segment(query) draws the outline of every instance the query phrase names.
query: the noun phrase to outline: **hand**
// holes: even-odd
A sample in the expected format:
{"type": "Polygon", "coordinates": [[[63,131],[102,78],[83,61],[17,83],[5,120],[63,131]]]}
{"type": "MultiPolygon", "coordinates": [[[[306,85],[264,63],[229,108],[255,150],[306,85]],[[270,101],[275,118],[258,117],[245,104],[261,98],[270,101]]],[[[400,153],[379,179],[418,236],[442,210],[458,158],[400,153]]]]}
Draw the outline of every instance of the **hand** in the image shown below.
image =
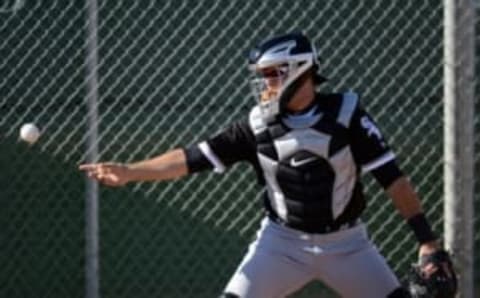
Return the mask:
{"type": "Polygon", "coordinates": [[[421,244],[419,254],[419,263],[413,266],[410,278],[409,287],[413,297],[431,297],[452,298],[455,296],[457,289],[457,279],[449,253],[442,249],[436,241],[421,244]]]}
{"type": "MultiPolygon", "coordinates": [[[[441,250],[441,247],[437,241],[431,241],[420,245],[419,252],[418,256],[420,260],[425,257],[431,255],[440,250],[441,250]]],[[[432,274],[438,270],[437,265],[438,264],[432,263],[428,263],[428,264],[420,268],[421,269],[423,274],[428,277],[432,274]]]]}
{"type": "Polygon", "coordinates": [[[131,181],[130,172],[127,166],[123,164],[117,163],[97,163],[95,164],[83,164],[79,166],[79,170],[85,171],[88,177],[95,179],[101,183],[110,186],[122,186],[131,181]]]}
{"type": "MultiPolygon", "coordinates": [[[[419,260],[421,260],[441,250],[440,244],[438,244],[438,242],[434,240],[420,245],[420,249],[418,251],[418,256],[419,260]]],[[[425,277],[429,277],[438,270],[438,265],[440,265],[433,262],[430,262],[420,267],[420,269],[422,273],[425,277]]]]}

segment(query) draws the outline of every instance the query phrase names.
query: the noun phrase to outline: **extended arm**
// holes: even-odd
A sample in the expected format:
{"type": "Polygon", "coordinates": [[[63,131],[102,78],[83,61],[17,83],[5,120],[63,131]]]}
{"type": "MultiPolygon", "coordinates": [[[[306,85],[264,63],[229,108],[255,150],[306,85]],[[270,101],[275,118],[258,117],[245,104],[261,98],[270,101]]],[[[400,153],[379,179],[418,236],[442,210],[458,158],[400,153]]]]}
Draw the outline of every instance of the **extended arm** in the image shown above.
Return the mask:
{"type": "Polygon", "coordinates": [[[169,180],[181,177],[188,173],[188,169],[185,154],[183,149],[175,149],[166,153],[151,159],[129,164],[126,165],[131,174],[131,181],[148,181],[169,180]]]}
{"type": "Polygon", "coordinates": [[[122,186],[129,182],[142,181],[158,181],[175,179],[188,174],[188,168],[184,151],[183,149],[174,149],[151,159],[133,163],[126,164],[114,163],[104,163],[84,164],[79,166],[79,169],[86,172],[88,176],[106,185],[113,186],[122,186]]]}
{"type": "Polygon", "coordinates": [[[252,161],[255,157],[254,137],[246,122],[239,122],[230,126],[215,136],[197,145],[172,150],[153,158],[138,162],[125,164],[119,163],[102,163],[86,164],[80,165],[79,169],[86,172],[88,176],[106,185],[113,186],[122,186],[129,182],[148,181],[161,181],[175,179],[186,175],[205,170],[220,167],[222,171],[227,167],[238,161],[245,160],[252,161]]]}

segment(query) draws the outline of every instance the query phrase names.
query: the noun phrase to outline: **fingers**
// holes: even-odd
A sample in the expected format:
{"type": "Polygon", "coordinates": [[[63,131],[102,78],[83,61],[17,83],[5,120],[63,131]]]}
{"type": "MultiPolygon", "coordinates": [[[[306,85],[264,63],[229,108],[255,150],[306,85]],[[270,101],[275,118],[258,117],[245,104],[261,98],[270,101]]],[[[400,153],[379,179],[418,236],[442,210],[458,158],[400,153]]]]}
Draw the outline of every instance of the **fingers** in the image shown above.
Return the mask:
{"type": "Polygon", "coordinates": [[[427,265],[422,268],[422,272],[424,276],[428,278],[429,277],[438,270],[438,267],[433,263],[428,263],[427,265]]]}
{"type": "Polygon", "coordinates": [[[95,164],[82,164],[78,166],[79,170],[84,171],[88,177],[96,180],[103,184],[111,186],[121,185],[118,175],[121,174],[117,171],[120,166],[119,164],[111,163],[97,163],[95,164]]]}
{"type": "Polygon", "coordinates": [[[449,278],[452,278],[453,275],[447,263],[445,262],[441,262],[443,263],[436,263],[438,264],[433,263],[429,263],[422,268],[422,274],[427,278],[428,278],[433,274],[440,270],[449,278]]]}
{"type": "Polygon", "coordinates": [[[112,168],[116,167],[118,165],[111,163],[97,163],[95,164],[83,164],[79,165],[78,169],[82,171],[89,172],[112,173],[112,168]]]}
{"type": "Polygon", "coordinates": [[[105,178],[104,176],[106,173],[105,174],[105,169],[100,165],[90,165],[80,168],[80,170],[85,171],[87,175],[89,178],[93,178],[99,180],[101,180],[105,178]]]}
{"type": "Polygon", "coordinates": [[[79,165],[78,169],[84,171],[92,170],[102,168],[108,168],[114,166],[118,165],[117,164],[108,162],[110,163],[101,163],[83,164],[79,165]]]}
{"type": "Polygon", "coordinates": [[[92,170],[96,168],[99,165],[97,164],[83,164],[79,165],[78,169],[84,171],[92,170]]]}
{"type": "Polygon", "coordinates": [[[98,176],[98,174],[99,174],[103,173],[104,169],[104,168],[103,164],[99,163],[101,164],[84,164],[79,166],[79,170],[86,172],[86,173],[89,177],[98,176]]]}

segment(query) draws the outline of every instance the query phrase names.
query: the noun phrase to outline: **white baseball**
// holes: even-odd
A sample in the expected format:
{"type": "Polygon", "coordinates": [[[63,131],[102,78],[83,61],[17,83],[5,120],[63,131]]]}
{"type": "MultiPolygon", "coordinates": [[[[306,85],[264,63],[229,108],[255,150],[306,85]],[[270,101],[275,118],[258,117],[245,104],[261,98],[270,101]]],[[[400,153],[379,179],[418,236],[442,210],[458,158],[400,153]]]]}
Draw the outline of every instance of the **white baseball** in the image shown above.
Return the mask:
{"type": "Polygon", "coordinates": [[[25,141],[31,144],[35,143],[38,139],[40,136],[40,132],[36,125],[32,123],[27,123],[23,125],[22,126],[20,130],[20,138],[25,141]]]}

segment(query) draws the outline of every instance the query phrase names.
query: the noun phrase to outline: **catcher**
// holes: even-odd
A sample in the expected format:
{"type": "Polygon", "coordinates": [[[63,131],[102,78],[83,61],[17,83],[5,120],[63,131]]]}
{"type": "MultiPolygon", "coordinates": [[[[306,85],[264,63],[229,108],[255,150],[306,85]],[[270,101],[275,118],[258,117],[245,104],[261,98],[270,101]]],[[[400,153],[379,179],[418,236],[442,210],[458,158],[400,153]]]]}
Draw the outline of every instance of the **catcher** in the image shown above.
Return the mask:
{"type": "Polygon", "coordinates": [[[358,95],[352,92],[327,94],[317,92],[316,87],[326,79],[317,73],[320,66],[315,48],[308,38],[301,34],[296,33],[273,37],[259,44],[250,52],[249,65],[252,75],[251,81],[258,103],[244,120],[232,124],[205,141],[185,148],[178,148],[154,158],[130,164],[105,163],[81,165],[80,169],[86,171],[90,177],[110,186],[120,186],[133,181],[167,180],[206,170],[224,171],[236,162],[245,161],[254,166],[259,183],[264,186],[265,217],[254,241],[221,296],[225,298],[268,298],[285,297],[313,279],[321,280],[343,297],[368,298],[393,298],[410,297],[410,293],[404,289],[368,236],[365,224],[359,219],[366,206],[360,178],[362,174],[371,173],[391,198],[396,208],[409,224],[419,242],[420,264],[416,268],[410,288],[416,297],[453,297],[456,290],[456,279],[449,256],[442,250],[422,210],[419,199],[410,182],[398,167],[393,153],[372,118],[362,107],[358,95]]]}

